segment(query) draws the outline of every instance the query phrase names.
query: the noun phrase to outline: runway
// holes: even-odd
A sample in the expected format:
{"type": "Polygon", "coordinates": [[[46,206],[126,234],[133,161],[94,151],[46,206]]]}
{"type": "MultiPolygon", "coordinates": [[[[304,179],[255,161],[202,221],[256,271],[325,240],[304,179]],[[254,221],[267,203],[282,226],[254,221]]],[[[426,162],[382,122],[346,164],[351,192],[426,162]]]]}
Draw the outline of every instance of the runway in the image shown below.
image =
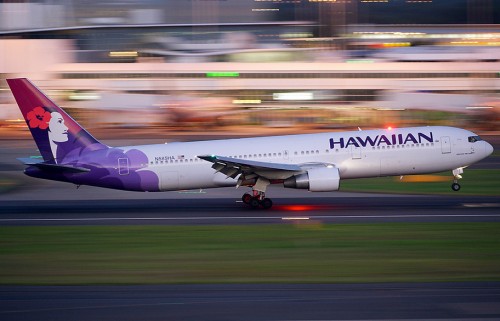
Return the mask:
{"type": "Polygon", "coordinates": [[[230,320],[235,321],[242,320],[428,320],[454,321],[463,320],[500,320],[500,282],[483,283],[385,284],[311,284],[198,285],[118,286],[70,286],[64,287],[42,286],[38,287],[26,286],[0,286],[0,320],[53,320],[69,320],[76,321],[99,320],[230,320]]]}
{"type": "Polygon", "coordinates": [[[330,223],[414,222],[500,222],[500,201],[493,197],[408,196],[374,196],[367,193],[366,197],[337,197],[333,198],[319,197],[295,198],[279,198],[274,200],[275,204],[271,210],[251,209],[236,198],[167,199],[103,200],[77,200],[0,201],[0,225],[141,225],[162,224],[166,225],[183,224],[261,224],[306,221],[330,223]]]}

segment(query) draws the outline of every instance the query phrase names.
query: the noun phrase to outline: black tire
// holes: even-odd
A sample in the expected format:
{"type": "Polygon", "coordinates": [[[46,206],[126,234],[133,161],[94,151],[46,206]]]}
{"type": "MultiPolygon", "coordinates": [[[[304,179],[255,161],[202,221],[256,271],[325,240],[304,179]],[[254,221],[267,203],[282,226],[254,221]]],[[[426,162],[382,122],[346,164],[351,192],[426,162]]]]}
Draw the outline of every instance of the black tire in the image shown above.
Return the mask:
{"type": "Polygon", "coordinates": [[[260,203],[262,207],[262,208],[266,209],[270,209],[271,208],[273,204],[272,200],[268,198],[264,198],[260,203]]]}
{"type": "Polygon", "coordinates": [[[456,183],[453,183],[451,186],[452,190],[455,191],[459,191],[461,187],[460,184],[456,183]]]}
{"type": "Polygon", "coordinates": [[[250,207],[254,209],[255,209],[259,208],[260,204],[260,203],[258,199],[259,198],[252,197],[249,203],[250,207]]]}
{"type": "Polygon", "coordinates": [[[248,204],[250,204],[251,198],[252,200],[252,195],[248,194],[250,193],[245,193],[242,197],[242,199],[243,203],[248,204]]]}

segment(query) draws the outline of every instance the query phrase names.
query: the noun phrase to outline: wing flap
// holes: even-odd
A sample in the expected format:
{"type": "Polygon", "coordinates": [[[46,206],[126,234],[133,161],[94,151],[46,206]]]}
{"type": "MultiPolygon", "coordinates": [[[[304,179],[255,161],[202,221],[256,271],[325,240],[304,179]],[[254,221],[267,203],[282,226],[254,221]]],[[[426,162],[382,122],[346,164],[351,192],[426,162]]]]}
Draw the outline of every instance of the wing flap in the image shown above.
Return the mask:
{"type": "Polygon", "coordinates": [[[201,159],[214,163],[213,168],[219,171],[222,171],[222,169],[218,170],[222,164],[222,168],[234,167],[244,171],[269,170],[274,170],[294,172],[302,172],[302,168],[298,165],[292,164],[275,163],[247,160],[215,155],[202,155],[197,157],[201,159]]]}
{"type": "Polygon", "coordinates": [[[202,155],[198,157],[209,162],[213,163],[212,167],[216,172],[220,172],[228,177],[234,179],[240,176],[239,180],[248,180],[260,177],[268,179],[284,179],[296,174],[304,171],[300,166],[293,164],[274,163],[240,159],[222,156],[212,155],[202,155]]]}

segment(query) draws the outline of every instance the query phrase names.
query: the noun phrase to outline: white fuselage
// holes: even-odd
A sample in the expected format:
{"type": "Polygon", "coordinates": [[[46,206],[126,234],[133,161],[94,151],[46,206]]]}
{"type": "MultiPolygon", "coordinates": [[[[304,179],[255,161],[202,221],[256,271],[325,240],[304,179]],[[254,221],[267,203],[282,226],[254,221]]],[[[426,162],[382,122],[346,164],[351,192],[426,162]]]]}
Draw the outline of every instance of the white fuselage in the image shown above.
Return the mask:
{"type": "Polygon", "coordinates": [[[445,171],[467,166],[488,156],[493,150],[490,144],[484,141],[469,142],[469,137],[477,137],[474,133],[460,128],[431,126],[421,127],[296,135],[219,140],[121,147],[126,150],[137,149],[146,154],[150,162],[143,168],[156,173],[159,178],[159,189],[163,191],[184,189],[211,188],[237,185],[237,179],[227,178],[227,176],[214,170],[211,163],[196,157],[202,155],[215,155],[269,163],[294,164],[305,166],[309,163],[318,163],[331,164],[339,169],[340,179],[347,179],[384,176],[418,174],[445,171]]]}

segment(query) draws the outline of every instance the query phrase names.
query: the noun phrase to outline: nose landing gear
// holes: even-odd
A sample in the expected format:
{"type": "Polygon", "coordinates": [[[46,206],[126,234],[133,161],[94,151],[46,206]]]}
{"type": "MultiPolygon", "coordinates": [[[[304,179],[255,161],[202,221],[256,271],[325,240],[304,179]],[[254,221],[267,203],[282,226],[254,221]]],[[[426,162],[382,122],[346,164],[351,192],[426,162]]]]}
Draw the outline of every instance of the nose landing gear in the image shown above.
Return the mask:
{"type": "Polygon", "coordinates": [[[454,180],[452,185],[451,186],[452,190],[455,191],[459,191],[461,187],[459,183],[458,184],[458,180],[462,178],[461,174],[463,173],[463,167],[459,167],[461,168],[454,169],[452,172],[454,176],[454,180]]]}

